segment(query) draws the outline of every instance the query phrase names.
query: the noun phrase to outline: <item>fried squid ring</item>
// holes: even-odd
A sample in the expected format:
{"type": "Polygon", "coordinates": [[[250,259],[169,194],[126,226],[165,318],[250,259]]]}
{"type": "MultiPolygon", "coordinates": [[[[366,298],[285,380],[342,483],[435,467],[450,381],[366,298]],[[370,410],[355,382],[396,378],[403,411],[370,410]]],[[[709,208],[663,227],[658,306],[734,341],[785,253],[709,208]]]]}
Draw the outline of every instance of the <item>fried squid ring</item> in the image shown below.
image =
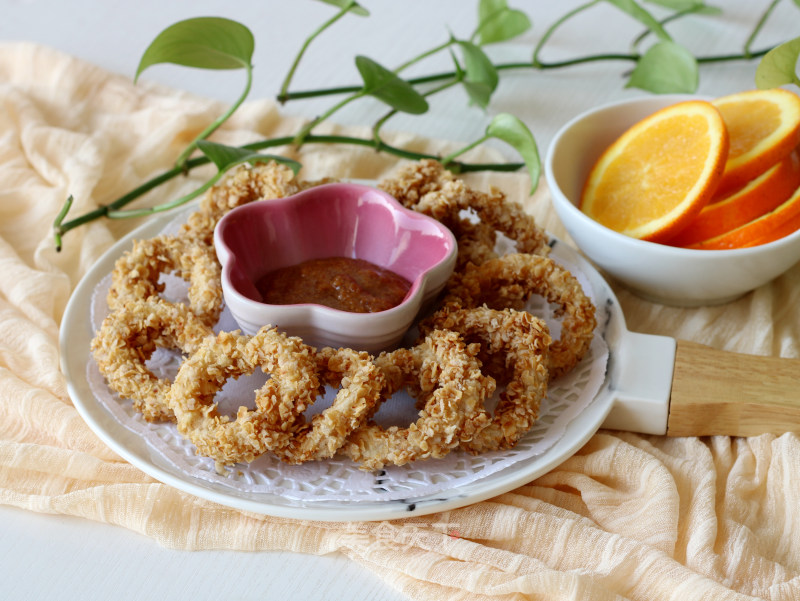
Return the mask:
{"type": "Polygon", "coordinates": [[[549,347],[551,341],[548,328],[544,321],[524,311],[490,309],[485,306],[472,309],[441,310],[420,324],[420,331],[424,333],[434,328],[455,331],[462,335],[466,343],[480,343],[478,356],[483,365],[483,371],[494,378],[500,385],[505,385],[488,426],[477,432],[471,440],[463,440],[460,447],[474,454],[494,450],[512,448],[525,433],[529,431],[538,417],[540,403],[546,396],[549,377],[547,362],[549,347]]]}
{"type": "Polygon", "coordinates": [[[296,337],[290,337],[266,325],[252,337],[231,332],[221,332],[217,336],[206,338],[197,350],[182,365],[167,396],[168,402],[176,417],[178,431],[195,445],[199,454],[215,459],[218,464],[249,462],[265,452],[284,446],[299,415],[314,401],[320,389],[314,350],[296,337]],[[219,414],[215,397],[229,378],[252,374],[259,366],[272,377],[255,393],[255,410],[240,406],[235,419],[219,414]]]}
{"type": "Polygon", "coordinates": [[[184,235],[163,235],[148,239],[135,241],[131,250],[125,252],[117,261],[111,275],[111,285],[107,298],[109,307],[113,310],[132,300],[145,300],[158,297],[165,287],[159,280],[162,273],[174,273],[191,283],[188,292],[190,309],[207,325],[212,326],[217,322],[222,308],[223,295],[220,278],[221,269],[212,246],[184,235]]]}
{"type": "Polygon", "coordinates": [[[363,424],[376,407],[385,384],[385,380],[369,354],[346,348],[334,349],[327,347],[317,353],[318,373],[323,383],[339,388],[332,405],[295,430],[286,446],[276,450],[275,454],[288,463],[296,463],[333,457],[351,433],[363,424]]]}
{"type": "Polygon", "coordinates": [[[91,344],[91,350],[101,372],[105,377],[110,387],[118,393],[120,397],[131,399],[134,407],[149,421],[175,420],[166,398],[171,386],[169,379],[158,377],[145,365],[157,348],[179,349],[186,354],[191,354],[199,347],[203,339],[214,334],[212,330],[202,322],[184,305],[158,301],[134,301],[127,303],[106,317],[91,344]]]}
{"type": "Polygon", "coordinates": [[[594,305],[584,292],[580,284],[572,274],[549,258],[530,254],[515,253],[493,259],[468,271],[462,280],[458,290],[453,291],[446,301],[452,306],[467,308],[483,305],[496,309],[509,307],[521,309],[533,294],[539,294],[549,302],[559,305],[555,316],[562,317],[560,338],[550,343],[548,367],[552,379],[562,375],[574,367],[587,352],[591,343],[596,322],[594,305]]]}
{"type": "Polygon", "coordinates": [[[378,469],[387,464],[403,465],[411,461],[445,456],[463,440],[470,439],[489,422],[484,406],[486,398],[494,392],[494,380],[482,374],[479,361],[475,356],[478,346],[467,346],[457,332],[432,331],[419,345],[409,349],[402,348],[379,356],[376,361],[386,380],[385,399],[401,388],[407,388],[411,395],[424,402],[418,421],[405,428],[394,426],[385,429],[373,422],[363,426],[353,433],[340,451],[361,465],[362,469],[371,470],[378,469]]]}
{"type": "Polygon", "coordinates": [[[536,254],[546,256],[550,249],[546,232],[537,225],[532,215],[528,214],[520,204],[507,200],[502,192],[494,188],[488,193],[472,189],[462,181],[456,179],[445,182],[439,189],[426,193],[412,209],[435,218],[452,228],[459,220],[463,220],[462,211],[473,212],[485,224],[489,225],[515,242],[517,252],[536,254]]]}
{"type": "Polygon", "coordinates": [[[453,174],[445,169],[441,162],[431,159],[423,159],[401,169],[394,177],[381,181],[378,186],[396,199],[407,208],[413,208],[425,194],[440,189],[445,183],[454,179],[453,174]]]}
{"type": "Polygon", "coordinates": [[[491,225],[480,222],[474,222],[464,219],[454,223],[448,223],[447,227],[452,231],[457,242],[457,258],[454,273],[457,277],[472,265],[479,265],[499,255],[495,251],[497,238],[495,229],[491,225]]]}
{"type": "Polygon", "coordinates": [[[294,194],[301,189],[295,180],[293,171],[286,165],[272,161],[268,163],[259,163],[253,166],[245,164],[238,166],[207,192],[201,201],[198,210],[190,214],[181,232],[200,239],[210,245],[213,244],[213,233],[217,223],[231,209],[257,200],[281,198],[294,194]]]}
{"type": "Polygon", "coordinates": [[[496,231],[494,227],[478,220],[463,218],[460,213],[464,203],[458,201],[454,194],[442,194],[442,187],[454,181],[454,176],[437,161],[429,159],[425,159],[403,169],[394,177],[380,182],[379,187],[394,197],[406,207],[426,213],[440,221],[453,232],[458,244],[458,255],[455,270],[459,272],[470,263],[478,264],[497,255],[494,251],[496,240],[496,231]],[[433,202],[432,197],[428,195],[435,195],[437,202],[433,202]]]}

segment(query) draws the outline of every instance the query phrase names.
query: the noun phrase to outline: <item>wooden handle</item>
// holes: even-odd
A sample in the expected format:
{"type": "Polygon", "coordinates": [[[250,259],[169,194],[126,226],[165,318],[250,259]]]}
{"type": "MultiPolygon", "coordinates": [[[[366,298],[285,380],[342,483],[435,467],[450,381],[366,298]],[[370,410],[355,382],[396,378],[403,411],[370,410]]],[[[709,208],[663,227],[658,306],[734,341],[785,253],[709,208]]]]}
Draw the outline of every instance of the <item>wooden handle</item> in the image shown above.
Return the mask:
{"type": "Polygon", "coordinates": [[[717,350],[703,345],[679,340],[677,346],[667,431],[669,436],[698,436],[713,435],[750,436],[766,433],[800,432],[800,359],[755,356],[717,350]]]}

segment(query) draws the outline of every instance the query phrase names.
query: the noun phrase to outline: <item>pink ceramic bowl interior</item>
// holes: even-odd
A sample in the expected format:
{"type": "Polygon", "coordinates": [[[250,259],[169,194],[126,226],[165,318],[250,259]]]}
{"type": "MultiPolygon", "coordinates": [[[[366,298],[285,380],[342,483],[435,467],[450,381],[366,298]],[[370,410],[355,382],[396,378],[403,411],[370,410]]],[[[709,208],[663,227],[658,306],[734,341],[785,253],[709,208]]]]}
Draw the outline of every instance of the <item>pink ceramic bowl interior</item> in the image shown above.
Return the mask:
{"type": "Polygon", "coordinates": [[[452,272],[455,263],[457,247],[453,234],[436,220],[405,208],[391,196],[378,189],[354,183],[334,183],[314,187],[287,198],[253,202],[234,209],[219,221],[214,236],[217,255],[222,265],[222,286],[227,307],[244,333],[252,334],[265,325],[272,325],[291,335],[299,336],[313,346],[344,346],[374,353],[394,346],[400,341],[422,309],[438,295],[452,272]],[[313,259],[337,256],[364,259],[405,277],[412,285],[403,303],[391,309],[373,313],[350,313],[315,304],[276,305],[263,303],[255,284],[267,272],[313,259]]]}

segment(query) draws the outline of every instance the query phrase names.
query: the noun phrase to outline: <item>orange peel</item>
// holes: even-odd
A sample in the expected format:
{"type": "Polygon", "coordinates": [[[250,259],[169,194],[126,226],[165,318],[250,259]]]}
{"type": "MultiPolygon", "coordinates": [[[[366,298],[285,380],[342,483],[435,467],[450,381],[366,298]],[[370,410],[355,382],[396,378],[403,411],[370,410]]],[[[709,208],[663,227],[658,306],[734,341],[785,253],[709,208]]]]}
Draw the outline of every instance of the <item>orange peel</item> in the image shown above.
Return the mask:
{"type": "Polygon", "coordinates": [[[668,239],[686,226],[712,198],[723,173],[728,153],[728,134],[720,112],[709,101],[691,100],[666,107],[636,123],[620,136],[601,156],[592,169],[583,189],[580,207],[583,212],[606,227],[638,239],[660,242],[668,239]]]}

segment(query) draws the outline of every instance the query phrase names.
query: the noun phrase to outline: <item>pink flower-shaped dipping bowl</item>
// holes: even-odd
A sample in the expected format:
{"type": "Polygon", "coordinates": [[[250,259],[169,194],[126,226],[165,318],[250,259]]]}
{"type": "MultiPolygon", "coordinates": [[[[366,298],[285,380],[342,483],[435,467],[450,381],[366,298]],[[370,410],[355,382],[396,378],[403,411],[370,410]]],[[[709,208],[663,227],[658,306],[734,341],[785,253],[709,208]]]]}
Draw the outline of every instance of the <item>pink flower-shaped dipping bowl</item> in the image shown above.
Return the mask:
{"type": "Polygon", "coordinates": [[[373,353],[396,346],[412,325],[418,314],[432,302],[441,291],[454,268],[457,246],[452,233],[436,220],[405,208],[396,200],[379,189],[352,183],[334,183],[311,188],[287,198],[258,201],[235,208],[220,220],[214,234],[217,255],[222,265],[222,285],[226,305],[244,334],[253,334],[265,325],[271,325],[314,346],[348,347],[373,353]],[[325,257],[344,257],[362,259],[394,272],[412,283],[404,300],[392,309],[371,313],[352,313],[313,303],[285,305],[263,303],[256,284],[265,274],[280,268],[325,257]]]}

